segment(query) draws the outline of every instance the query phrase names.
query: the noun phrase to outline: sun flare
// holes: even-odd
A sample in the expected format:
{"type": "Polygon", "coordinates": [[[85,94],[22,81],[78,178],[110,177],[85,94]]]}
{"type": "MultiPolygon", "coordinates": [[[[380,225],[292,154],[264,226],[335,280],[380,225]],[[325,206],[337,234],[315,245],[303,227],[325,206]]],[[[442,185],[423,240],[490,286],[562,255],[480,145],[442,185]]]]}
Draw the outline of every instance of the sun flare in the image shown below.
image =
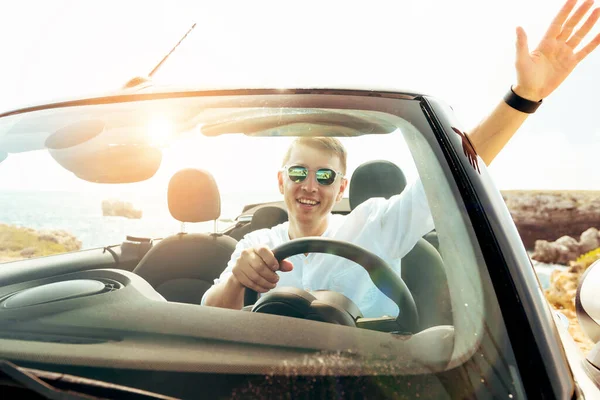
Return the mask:
{"type": "Polygon", "coordinates": [[[147,127],[147,131],[150,144],[154,146],[161,147],[167,146],[171,140],[174,132],[173,125],[170,119],[163,116],[153,116],[149,121],[147,127]]]}

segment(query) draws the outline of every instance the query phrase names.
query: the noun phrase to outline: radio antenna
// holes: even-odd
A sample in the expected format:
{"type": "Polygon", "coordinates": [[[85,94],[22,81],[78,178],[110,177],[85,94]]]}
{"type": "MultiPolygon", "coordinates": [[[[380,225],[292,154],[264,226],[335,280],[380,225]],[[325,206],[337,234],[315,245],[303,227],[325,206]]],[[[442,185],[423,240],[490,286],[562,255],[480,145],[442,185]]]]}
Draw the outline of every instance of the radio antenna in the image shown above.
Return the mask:
{"type": "Polygon", "coordinates": [[[196,22],[192,26],[179,41],[162,59],[152,70],[147,77],[138,76],[131,79],[123,86],[123,89],[128,89],[138,87],[138,91],[146,87],[151,84],[151,78],[156,72],[183,41],[191,32],[196,26],[196,22]]]}
{"type": "Polygon", "coordinates": [[[170,52],[163,57],[163,58],[154,68],[147,76],[151,78],[162,65],[168,58],[176,49],[191,32],[196,26],[195,22],[191,27],[179,41],[170,51],[170,52]]]}

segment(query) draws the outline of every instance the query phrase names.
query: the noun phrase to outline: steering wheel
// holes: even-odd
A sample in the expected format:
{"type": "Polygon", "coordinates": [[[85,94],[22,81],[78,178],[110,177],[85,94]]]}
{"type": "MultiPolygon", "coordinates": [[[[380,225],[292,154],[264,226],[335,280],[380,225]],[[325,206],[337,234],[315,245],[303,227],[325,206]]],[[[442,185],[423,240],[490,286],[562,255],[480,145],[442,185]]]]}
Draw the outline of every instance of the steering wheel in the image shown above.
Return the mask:
{"type": "MultiPolygon", "coordinates": [[[[346,242],[325,238],[303,238],[293,240],[277,247],[272,250],[278,262],[294,255],[306,253],[325,253],[339,256],[355,262],[364,268],[368,273],[371,280],[376,287],[399,307],[401,313],[402,325],[412,332],[417,332],[419,320],[416,304],[410,291],[404,282],[383,259],[362,247],[346,242]]],[[[268,293],[257,302],[258,296],[257,292],[246,287],[244,297],[244,306],[254,305],[252,312],[266,312],[267,306],[271,305],[270,313],[301,317],[306,317],[307,311],[299,311],[311,309],[310,300],[315,298],[302,289],[290,288],[284,288],[268,293]],[[294,310],[290,315],[286,310],[294,310]]],[[[354,321],[349,316],[353,314],[351,309],[356,307],[348,298],[343,307],[348,317],[342,317],[333,310],[337,307],[319,302],[309,312],[319,313],[319,320],[347,325],[352,325],[354,321]]]]}

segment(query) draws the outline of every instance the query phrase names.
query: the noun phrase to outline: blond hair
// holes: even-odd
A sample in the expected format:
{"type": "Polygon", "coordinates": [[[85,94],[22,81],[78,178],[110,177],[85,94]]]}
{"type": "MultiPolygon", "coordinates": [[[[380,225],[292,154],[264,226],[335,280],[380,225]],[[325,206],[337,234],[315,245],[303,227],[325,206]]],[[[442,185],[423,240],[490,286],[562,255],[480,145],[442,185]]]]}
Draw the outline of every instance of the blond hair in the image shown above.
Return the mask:
{"type": "Polygon", "coordinates": [[[310,147],[314,149],[325,151],[332,155],[337,156],[340,161],[342,175],[346,173],[347,155],[347,151],[341,142],[336,137],[299,137],[293,141],[287,150],[283,160],[282,166],[285,166],[290,159],[293,148],[297,145],[302,145],[310,147]]]}

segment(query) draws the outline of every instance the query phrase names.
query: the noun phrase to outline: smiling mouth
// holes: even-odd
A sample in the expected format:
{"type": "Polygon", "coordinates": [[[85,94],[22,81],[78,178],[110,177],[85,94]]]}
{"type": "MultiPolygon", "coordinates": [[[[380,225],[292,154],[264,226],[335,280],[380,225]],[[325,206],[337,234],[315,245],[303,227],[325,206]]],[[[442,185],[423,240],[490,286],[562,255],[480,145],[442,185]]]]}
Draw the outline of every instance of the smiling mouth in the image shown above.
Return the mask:
{"type": "Polygon", "coordinates": [[[296,201],[300,204],[306,206],[315,206],[321,203],[319,202],[314,200],[302,199],[297,199],[296,201]]]}

